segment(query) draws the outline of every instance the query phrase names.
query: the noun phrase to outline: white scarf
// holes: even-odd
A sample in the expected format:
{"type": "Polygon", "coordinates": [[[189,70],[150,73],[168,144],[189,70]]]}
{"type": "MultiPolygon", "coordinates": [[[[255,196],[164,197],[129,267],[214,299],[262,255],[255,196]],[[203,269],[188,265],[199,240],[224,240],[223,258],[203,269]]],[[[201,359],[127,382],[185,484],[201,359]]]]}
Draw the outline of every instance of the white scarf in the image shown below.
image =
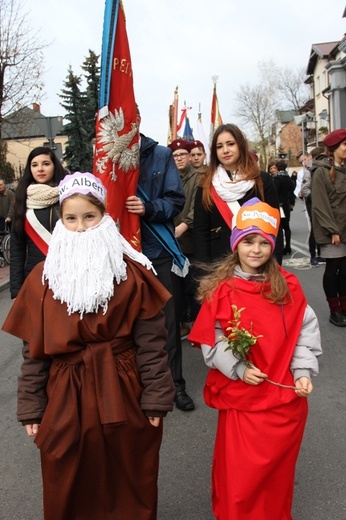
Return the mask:
{"type": "Polygon", "coordinates": [[[245,196],[246,193],[251,189],[252,189],[255,183],[254,180],[241,180],[231,181],[224,167],[219,165],[216,171],[213,176],[212,183],[216,191],[220,198],[226,202],[232,202],[237,201],[245,196]]]}
{"type": "Polygon", "coordinates": [[[241,279],[251,281],[261,282],[265,282],[266,278],[264,274],[260,273],[251,274],[243,271],[240,266],[241,265],[236,265],[234,271],[234,276],[241,279]]]}
{"type": "Polygon", "coordinates": [[[68,315],[79,311],[81,320],[84,313],[96,312],[101,305],[104,315],[107,311],[108,303],[114,292],[114,278],[117,284],[127,279],[126,264],[123,255],[127,255],[147,268],[152,270],[152,264],[146,256],[136,251],[122,236],[118,231],[113,219],[106,214],[97,226],[88,229],[84,232],[78,232],[67,230],[60,219],[57,223],[53,232],[44,266],[42,281],[48,280],[48,284],[53,293],[54,299],[67,303],[68,315]]]}
{"type": "Polygon", "coordinates": [[[26,204],[28,209],[39,209],[48,207],[57,203],[59,199],[58,192],[58,187],[54,187],[44,184],[30,184],[27,189],[27,199],[26,204]]]}

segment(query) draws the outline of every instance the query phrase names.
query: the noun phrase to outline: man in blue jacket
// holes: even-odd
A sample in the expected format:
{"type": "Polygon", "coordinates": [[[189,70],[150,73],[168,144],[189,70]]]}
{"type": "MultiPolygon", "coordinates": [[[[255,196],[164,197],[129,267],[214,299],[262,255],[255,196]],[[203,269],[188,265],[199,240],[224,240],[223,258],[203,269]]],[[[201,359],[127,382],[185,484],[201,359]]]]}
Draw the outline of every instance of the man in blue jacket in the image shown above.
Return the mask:
{"type": "MultiPolygon", "coordinates": [[[[175,250],[174,224],[173,220],[183,209],[185,202],[185,195],[181,180],[170,149],[160,145],[152,139],[140,133],[140,167],[137,196],[129,196],[126,202],[126,207],[129,212],[141,215],[141,237],[142,251],[152,262],[159,280],[173,296],[166,304],[164,310],[168,335],[166,348],[168,355],[168,364],[171,370],[176,389],[175,403],[178,409],[185,411],[190,411],[195,409],[193,401],[185,391],[185,382],[182,372],[182,348],[180,334],[180,322],[175,306],[178,296],[179,286],[176,273],[172,272],[173,259],[179,257],[179,251],[175,250]],[[165,233],[162,239],[161,228],[165,233]]],[[[140,116],[138,112],[138,122],[140,122],[140,116]]]]}

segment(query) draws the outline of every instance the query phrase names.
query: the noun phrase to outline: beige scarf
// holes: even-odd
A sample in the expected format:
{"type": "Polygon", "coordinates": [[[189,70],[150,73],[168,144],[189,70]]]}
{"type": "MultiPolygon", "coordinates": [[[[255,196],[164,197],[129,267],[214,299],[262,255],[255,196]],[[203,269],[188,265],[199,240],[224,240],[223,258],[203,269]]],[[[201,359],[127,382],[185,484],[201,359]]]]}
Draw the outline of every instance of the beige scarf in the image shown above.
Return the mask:
{"type": "Polygon", "coordinates": [[[27,189],[27,209],[39,209],[48,207],[53,205],[57,203],[59,199],[58,192],[58,187],[54,187],[44,184],[30,184],[27,189]]]}

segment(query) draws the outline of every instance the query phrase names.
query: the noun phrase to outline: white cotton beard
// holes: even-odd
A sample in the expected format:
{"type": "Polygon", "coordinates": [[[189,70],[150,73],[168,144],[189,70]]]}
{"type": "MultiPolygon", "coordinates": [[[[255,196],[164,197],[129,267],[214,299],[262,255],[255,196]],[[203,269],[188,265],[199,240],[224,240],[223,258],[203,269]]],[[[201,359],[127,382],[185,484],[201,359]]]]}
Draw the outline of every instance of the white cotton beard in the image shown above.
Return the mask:
{"type": "Polygon", "coordinates": [[[105,215],[97,226],[90,228],[83,232],[78,232],[67,230],[60,219],[55,226],[44,266],[42,281],[48,280],[48,284],[53,293],[54,298],[67,304],[68,315],[79,311],[81,320],[84,313],[96,312],[99,307],[103,307],[103,313],[107,313],[108,303],[114,292],[114,281],[118,284],[127,279],[126,264],[123,257],[124,254],[143,265],[148,269],[152,268],[151,262],[143,254],[136,251],[119,233],[111,216],[105,215]]]}

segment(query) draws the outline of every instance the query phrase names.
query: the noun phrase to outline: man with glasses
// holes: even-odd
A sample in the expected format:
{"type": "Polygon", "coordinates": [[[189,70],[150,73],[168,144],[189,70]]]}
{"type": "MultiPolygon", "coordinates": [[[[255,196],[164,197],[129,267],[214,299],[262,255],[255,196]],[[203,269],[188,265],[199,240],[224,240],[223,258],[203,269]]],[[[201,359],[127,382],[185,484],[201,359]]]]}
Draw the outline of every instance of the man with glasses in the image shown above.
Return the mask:
{"type": "Polygon", "coordinates": [[[168,146],[171,150],[182,181],[186,199],[184,207],[181,213],[174,219],[175,229],[175,234],[178,239],[183,254],[189,259],[190,263],[189,271],[186,277],[180,279],[180,299],[179,304],[181,327],[181,338],[187,337],[193,322],[197,315],[199,307],[195,299],[196,285],[194,280],[195,276],[193,264],[194,260],[193,241],[192,235],[193,231],[194,205],[197,187],[197,176],[196,171],[192,166],[190,160],[190,150],[193,145],[191,142],[181,139],[176,139],[168,146]]]}

